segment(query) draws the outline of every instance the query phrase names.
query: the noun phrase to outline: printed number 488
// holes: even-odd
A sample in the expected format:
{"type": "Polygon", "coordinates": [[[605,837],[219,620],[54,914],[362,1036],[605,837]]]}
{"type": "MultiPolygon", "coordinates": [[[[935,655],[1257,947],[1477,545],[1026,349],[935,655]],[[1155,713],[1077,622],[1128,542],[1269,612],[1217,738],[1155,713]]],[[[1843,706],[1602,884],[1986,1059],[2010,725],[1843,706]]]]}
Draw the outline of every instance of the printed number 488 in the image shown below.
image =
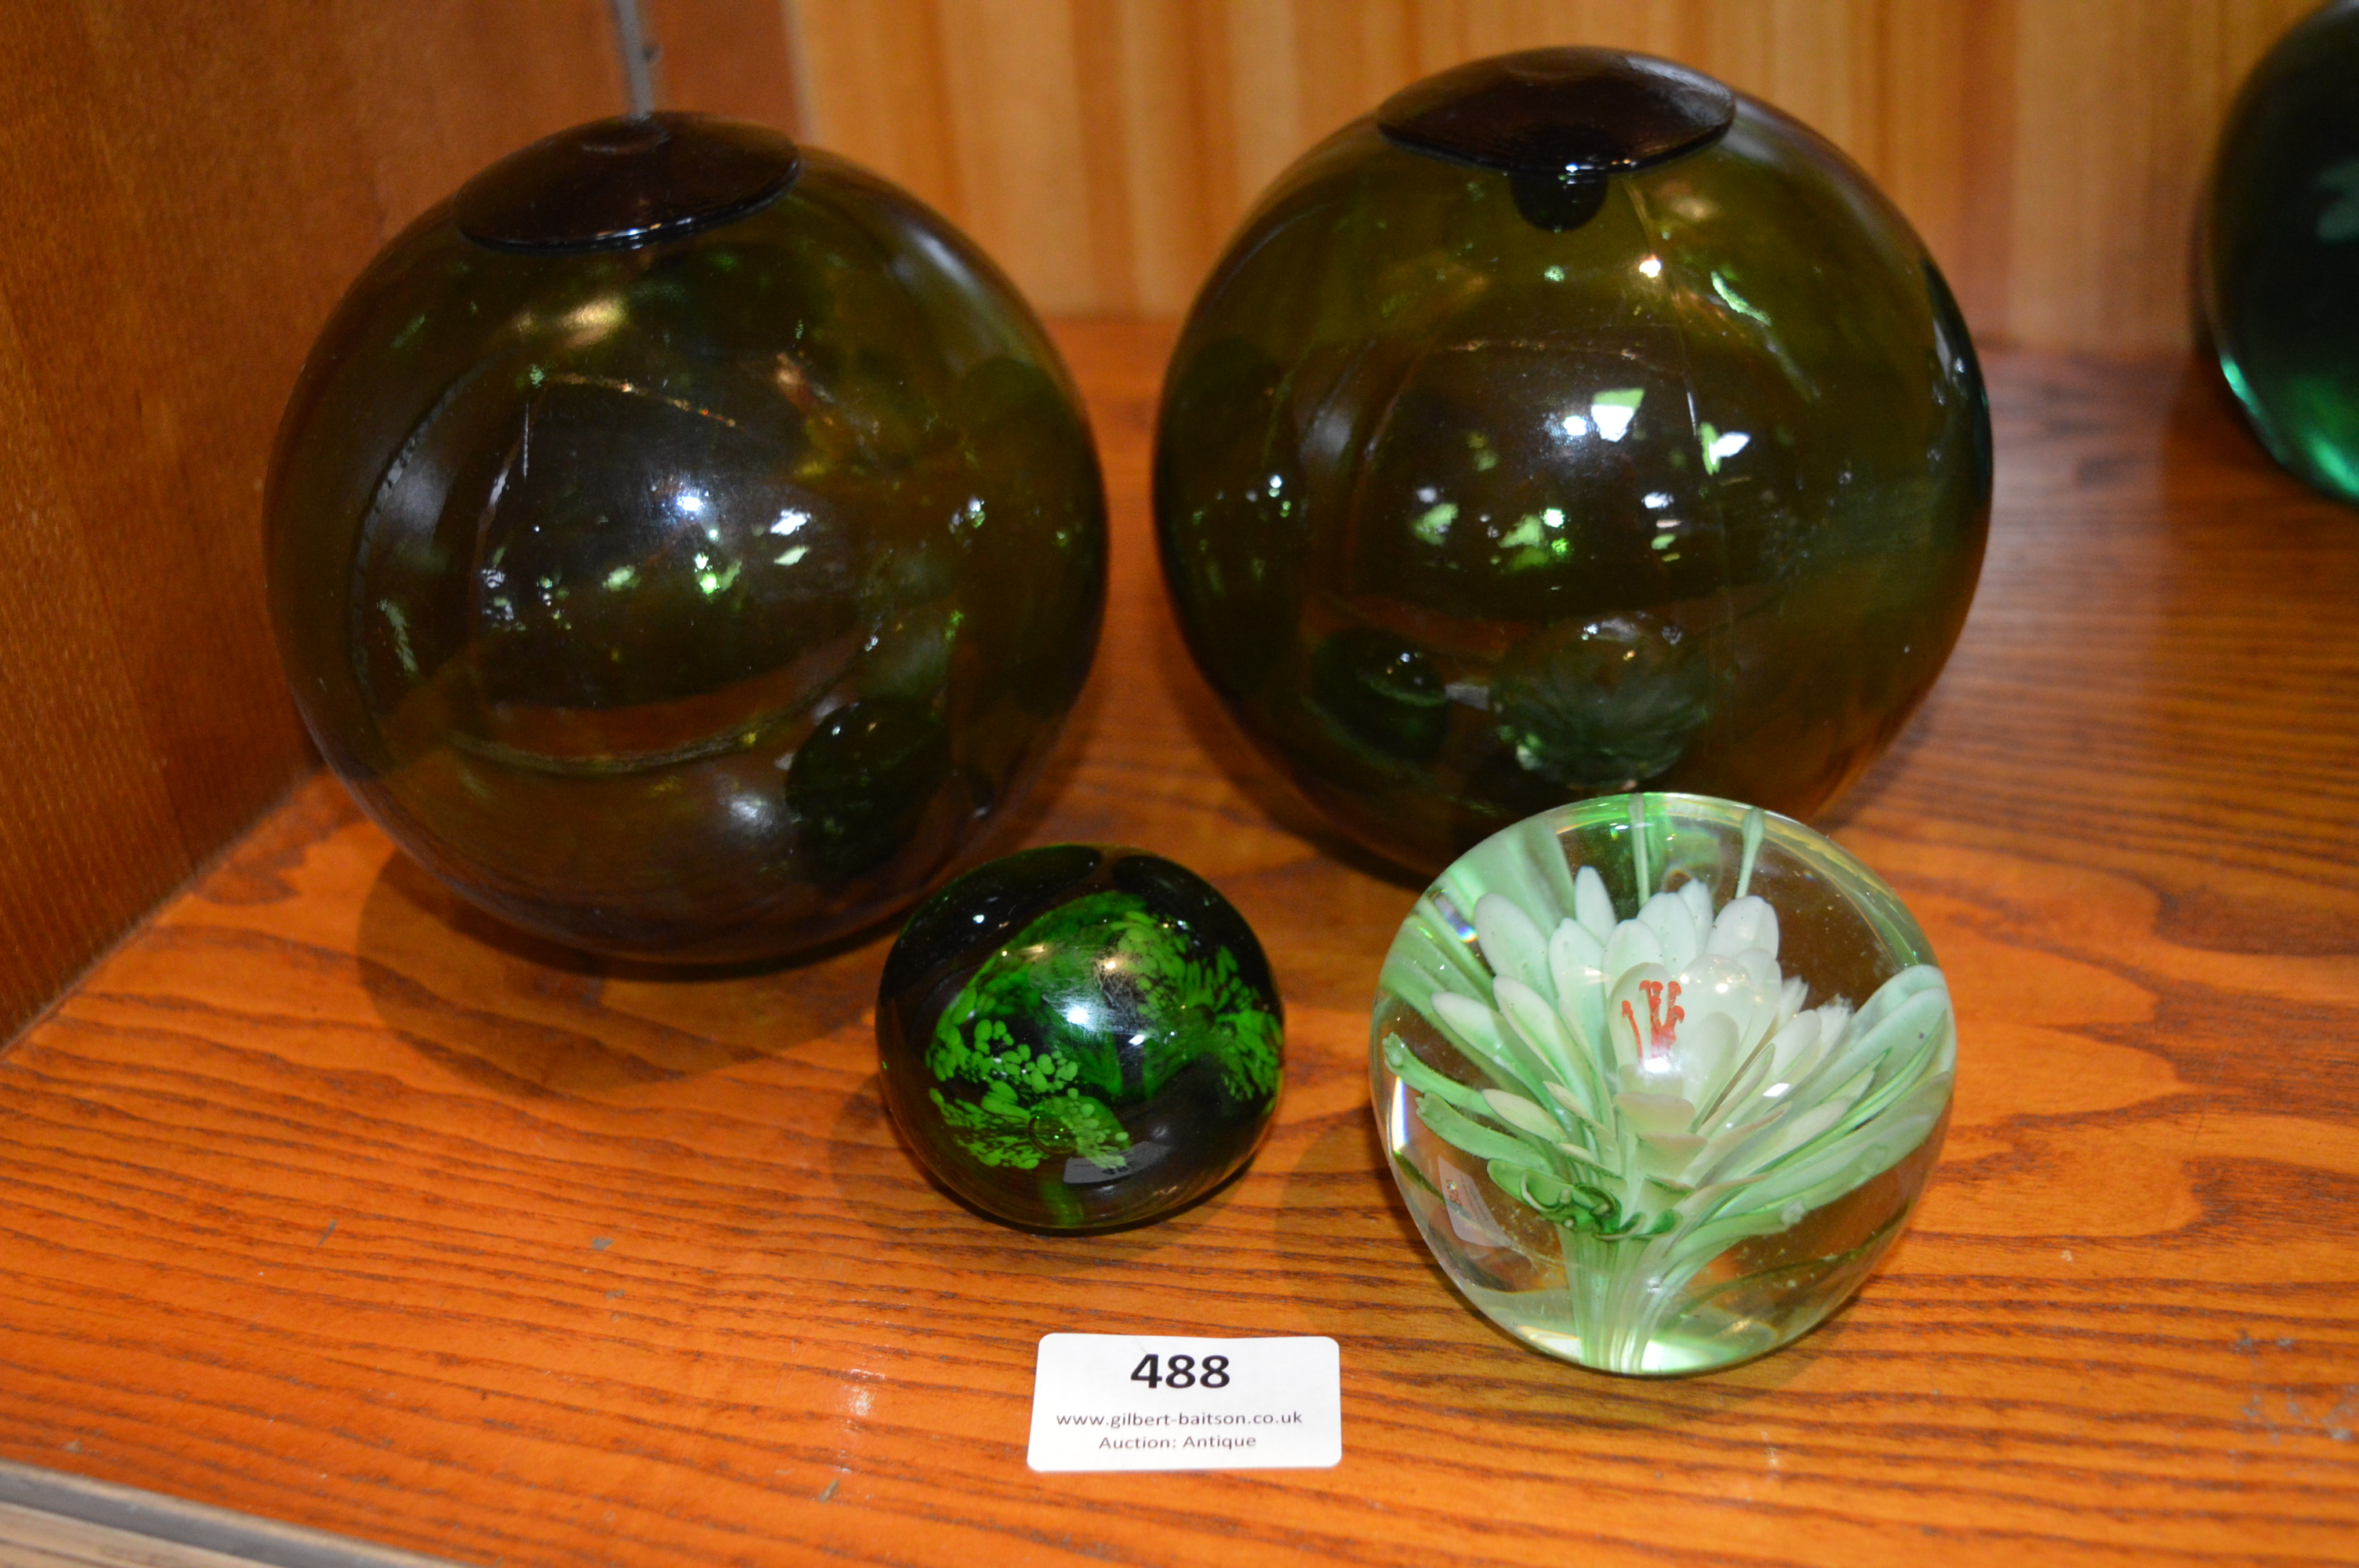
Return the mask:
{"type": "Polygon", "coordinates": [[[1199,1385],[1212,1390],[1229,1386],[1228,1358],[1218,1354],[1204,1357],[1200,1368],[1195,1358],[1183,1353],[1171,1356],[1166,1364],[1156,1353],[1145,1356],[1130,1375],[1130,1380],[1143,1382],[1153,1388],[1167,1386],[1180,1390],[1199,1385]]]}

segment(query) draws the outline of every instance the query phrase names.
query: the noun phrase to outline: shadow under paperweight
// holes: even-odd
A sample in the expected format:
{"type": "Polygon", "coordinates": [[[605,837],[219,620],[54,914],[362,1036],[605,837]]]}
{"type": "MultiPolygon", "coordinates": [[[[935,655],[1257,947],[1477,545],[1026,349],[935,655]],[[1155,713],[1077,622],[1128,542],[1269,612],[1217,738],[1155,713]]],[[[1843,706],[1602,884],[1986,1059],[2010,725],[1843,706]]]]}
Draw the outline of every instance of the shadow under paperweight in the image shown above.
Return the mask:
{"type": "Polygon", "coordinates": [[[1843,849],[1798,823],[1725,800],[1651,793],[1563,806],[1497,834],[1456,860],[1419,901],[1386,957],[1371,1031],[1374,1104],[1397,1184],[1430,1251],[1470,1303],[1515,1337],[1548,1354],[1612,1373],[1668,1376],[1726,1368],[1790,1343],[1843,1304],[1898,1234],[1933,1170],[1947,1123],[1956,1051],[1950,996],[1922,933],[1891,890],[1843,849]]]}

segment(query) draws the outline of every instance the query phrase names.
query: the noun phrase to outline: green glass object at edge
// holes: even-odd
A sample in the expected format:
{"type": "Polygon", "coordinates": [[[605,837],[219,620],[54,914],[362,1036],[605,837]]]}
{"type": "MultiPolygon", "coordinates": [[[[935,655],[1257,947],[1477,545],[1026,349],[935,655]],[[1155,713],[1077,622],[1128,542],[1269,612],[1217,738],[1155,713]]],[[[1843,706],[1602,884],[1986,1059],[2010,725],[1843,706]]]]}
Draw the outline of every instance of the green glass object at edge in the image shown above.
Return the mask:
{"type": "Polygon", "coordinates": [[[375,818],[435,875],[499,916],[570,945],[666,961],[756,960],[802,950],[878,920],[919,895],[1027,790],[1087,672],[1103,605],[1106,545],[1100,475],[1075,391],[1040,325],[990,263],[935,213],[859,168],[749,125],[671,114],[576,126],[495,165],[389,243],[354,284],[322,332],[287,408],[266,499],[272,614],[294,694],[323,755],[375,818]]]}
{"type": "Polygon", "coordinates": [[[1715,1370],[1777,1348],[1821,1323],[1854,1292],[1900,1231],[1933,1170],[1947,1125],[1957,1051],[1950,993],[1920,930],[1888,887],[1840,847],[1799,824],[1723,799],[1646,794],[1562,806],[1497,834],[1451,864],[1419,901],[1386,956],[1372,1023],[1372,1084],[1377,1118],[1402,1197],[1438,1261],[1473,1305],[1533,1348],[1604,1371],[1657,1376],[1715,1370]]]}
{"type": "Polygon", "coordinates": [[[1839,152],[1791,119],[1675,65],[1608,51],[1556,49],[1476,62],[1415,85],[1300,158],[1265,195],[1196,300],[1168,374],[1156,448],[1155,511],[1166,580],[1190,652],[1250,737],[1345,831],[1386,856],[1430,871],[1503,826],[1571,798],[1645,785],[1744,797],[1797,816],[1815,811],[1877,757],[1934,681],[1965,618],[1983,554],[1992,482],[1988,413],[1973,343],[1941,276],[1904,220],[1839,152]]]}
{"type": "Polygon", "coordinates": [[[2335,0],[2294,27],[2255,68],[2235,101],[2222,135],[2203,210],[2199,292],[2206,326],[2225,380],[2273,457],[2305,482],[2345,501],[2359,503],[2359,0],[2335,0]]]}
{"type": "Polygon", "coordinates": [[[1066,844],[999,858],[953,881],[915,911],[886,962],[876,1013],[883,1094],[897,1124],[926,1166],[956,1195],[1001,1219],[1042,1229],[1090,1231],[1157,1218],[1212,1189],[1248,1160],[1273,1115],[1282,1070],[1282,1010],[1263,952],[1245,919],[1206,881],[1170,860],[1133,849],[1066,844]]]}

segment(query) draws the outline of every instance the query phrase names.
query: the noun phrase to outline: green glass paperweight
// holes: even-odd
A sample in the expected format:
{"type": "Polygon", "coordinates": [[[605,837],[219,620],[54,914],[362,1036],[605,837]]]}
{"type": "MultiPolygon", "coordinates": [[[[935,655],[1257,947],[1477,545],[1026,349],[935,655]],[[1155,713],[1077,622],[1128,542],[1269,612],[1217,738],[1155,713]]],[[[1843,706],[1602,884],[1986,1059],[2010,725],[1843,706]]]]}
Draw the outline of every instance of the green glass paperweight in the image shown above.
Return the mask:
{"type": "Polygon", "coordinates": [[[507,921],[578,947],[668,961],[732,961],[789,955],[877,921],[917,897],[1025,793],[1087,673],[1106,580],[1103,505],[1093,446],[1071,382],[1038,323],[993,265],[941,219],[875,176],[764,130],[696,116],[663,114],[576,126],[495,165],[389,243],[356,281],[323,330],[287,408],[266,498],[271,609],[294,695],[323,756],[387,832],[442,881],[507,921]]]}
{"type": "Polygon", "coordinates": [[[1946,1126],[1956,1053],[1950,997],[1920,930],[1889,888],[1844,849],[1796,822],[1721,799],[1650,793],[1563,806],[1495,835],[1453,863],[1415,905],[1386,959],[1372,1028],[1374,1103],[1398,1186],[1430,1250],[1469,1301],[1511,1335],[1543,1352],[1611,1373],[1667,1376],[1725,1368],[1783,1346],[1822,1321],[1853,1293],[1898,1233],[1931,1173],[1946,1126]]]}
{"type": "Polygon", "coordinates": [[[1247,923],[1211,884],[1171,860],[1130,849],[1068,844],[1005,856],[957,879],[917,909],[892,949],[882,978],[876,1017],[884,1100],[919,1161],[953,1194],[997,1218],[1044,1230],[1097,1230],[1158,1218],[1212,1190],[1248,1161],[1274,1114],[1282,1069],[1282,1008],[1262,950],[1247,923]]]}
{"type": "Polygon", "coordinates": [[[1880,754],[1936,678],[1964,620],[1983,555],[1992,483],[1988,408],[1972,341],[1942,277],[1901,215],[1830,145],[1783,114],[1670,63],[1603,50],[1549,49],[1473,63],[1411,87],[1303,157],[1263,198],[1194,303],[1167,379],[1156,449],[1154,506],[1167,583],[1192,655],[1246,732],[1339,827],[1379,853],[1430,872],[1496,829],[1565,800],[1645,786],[1730,795],[1803,816],[1828,801],[1880,754]]]}
{"type": "Polygon", "coordinates": [[[2336,0],[2292,28],[2255,68],[2239,94],[2223,130],[2203,211],[2199,292],[2209,336],[2227,384],[2272,456],[2299,478],[2331,495],[2359,503],[2359,0],[2336,0]]]}

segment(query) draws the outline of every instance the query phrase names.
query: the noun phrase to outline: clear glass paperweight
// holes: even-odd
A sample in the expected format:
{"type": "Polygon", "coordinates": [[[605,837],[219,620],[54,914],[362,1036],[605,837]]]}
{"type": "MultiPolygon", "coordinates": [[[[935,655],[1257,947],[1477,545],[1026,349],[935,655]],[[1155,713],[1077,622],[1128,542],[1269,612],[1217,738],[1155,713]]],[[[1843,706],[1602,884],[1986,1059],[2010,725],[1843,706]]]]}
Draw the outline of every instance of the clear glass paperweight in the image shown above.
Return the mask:
{"type": "Polygon", "coordinates": [[[1650,794],[1597,799],[1553,809],[1495,835],[1453,862],[1419,901],[1386,957],[1372,1028],[1373,1097],[1397,1181],[1429,1248],[1471,1303],[1511,1334],[1543,1352],[1608,1372],[1670,1376],[1725,1368],[1785,1345],[1824,1320],[1856,1289],[1902,1227],[1939,1155],[1951,1098],[1955,1046],[1950,996],[1921,931],[1891,890],[1842,847],[1794,821],[1723,799],[1650,794]]]}

